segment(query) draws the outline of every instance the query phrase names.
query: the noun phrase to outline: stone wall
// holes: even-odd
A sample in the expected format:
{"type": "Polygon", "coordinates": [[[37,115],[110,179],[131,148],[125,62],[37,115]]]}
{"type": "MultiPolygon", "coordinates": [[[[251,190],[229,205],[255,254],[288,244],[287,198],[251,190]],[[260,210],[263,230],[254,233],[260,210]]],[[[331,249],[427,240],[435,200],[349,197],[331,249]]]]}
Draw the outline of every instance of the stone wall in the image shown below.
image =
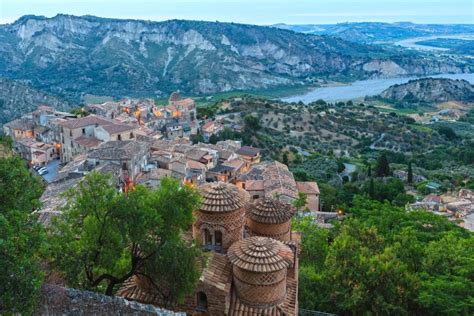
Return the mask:
{"type": "Polygon", "coordinates": [[[152,305],[142,304],[133,301],[129,301],[121,297],[112,297],[88,291],[83,291],[75,289],[66,288],[56,285],[44,284],[41,289],[40,298],[36,309],[33,315],[72,315],[76,316],[97,315],[148,315],[171,316],[185,316],[185,313],[178,313],[159,308],[152,305]]]}

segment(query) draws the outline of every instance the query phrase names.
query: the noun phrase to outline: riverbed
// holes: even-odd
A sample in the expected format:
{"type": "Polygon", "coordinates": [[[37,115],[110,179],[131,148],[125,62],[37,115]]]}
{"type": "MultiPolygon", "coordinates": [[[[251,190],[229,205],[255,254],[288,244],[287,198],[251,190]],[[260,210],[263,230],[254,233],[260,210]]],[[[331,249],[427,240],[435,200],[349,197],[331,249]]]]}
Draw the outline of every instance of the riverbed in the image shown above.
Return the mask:
{"type": "Polygon", "coordinates": [[[328,102],[346,101],[347,100],[362,98],[366,96],[373,96],[379,94],[392,85],[397,84],[402,84],[414,79],[425,78],[429,77],[436,78],[463,79],[468,81],[472,84],[474,84],[474,73],[462,74],[444,74],[419,77],[404,77],[390,78],[372,79],[356,81],[351,84],[340,86],[330,86],[315,88],[312,90],[303,94],[282,98],[282,101],[289,102],[297,102],[301,101],[306,104],[322,99],[328,102]]]}

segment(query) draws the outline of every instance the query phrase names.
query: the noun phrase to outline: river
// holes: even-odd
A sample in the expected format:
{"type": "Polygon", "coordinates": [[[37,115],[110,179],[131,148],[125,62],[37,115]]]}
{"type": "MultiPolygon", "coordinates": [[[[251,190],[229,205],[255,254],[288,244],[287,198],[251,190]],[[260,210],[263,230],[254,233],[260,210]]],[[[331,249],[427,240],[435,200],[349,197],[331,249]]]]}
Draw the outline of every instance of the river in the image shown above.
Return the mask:
{"type": "Polygon", "coordinates": [[[448,48],[437,47],[425,45],[418,43],[427,40],[442,39],[453,39],[470,40],[474,40],[474,34],[459,34],[455,35],[439,35],[420,37],[411,38],[399,41],[394,43],[394,45],[412,49],[430,51],[449,51],[448,48]]]}
{"type": "Polygon", "coordinates": [[[289,102],[297,102],[310,103],[320,99],[330,102],[334,102],[360,98],[367,96],[371,96],[379,94],[392,85],[405,83],[410,80],[428,77],[438,78],[463,79],[468,81],[474,84],[474,73],[462,74],[444,74],[419,77],[404,77],[390,78],[372,79],[356,81],[351,84],[342,86],[333,86],[319,87],[303,94],[282,98],[282,101],[289,102]]]}

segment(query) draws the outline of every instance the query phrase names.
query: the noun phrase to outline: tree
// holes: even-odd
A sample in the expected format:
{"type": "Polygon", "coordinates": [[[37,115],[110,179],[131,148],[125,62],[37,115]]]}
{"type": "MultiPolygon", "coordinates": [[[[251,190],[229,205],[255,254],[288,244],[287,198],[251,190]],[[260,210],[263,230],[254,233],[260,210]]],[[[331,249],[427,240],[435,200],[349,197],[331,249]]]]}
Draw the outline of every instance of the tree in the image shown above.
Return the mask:
{"type": "Polygon", "coordinates": [[[246,131],[249,131],[254,132],[260,129],[260,123],[258,118],[250,114],[249,114],[244,117],[244,126],[246,131]]]}
{"type": "Polygon", "coordinates": [[[304,193],[299,191],[297,199],[296,198],[293,202],[293,206],[299,211],[301,211],[302,208],[306,206],[307,202],[307,195],[304,193]]]}
{"type": "Polygon", "coordinates": [[[367,177],[370,177],[368,178],[372,177],[372,174],[371,165],[369,162],[367,170],[367,177]]]}
{"type": "Polygon", "coordinates": [[[407,182],[411,184],[412,182],[413,184],[413,176],[412,163],[413,162],[409,161],[408,166],[408,171],[407,182]]]}
{"type": "Polygon", "coordinates": [[[225,140],[234,139],[235,135],[233,131],[233,130],[228,127],[224,127],[224,128],[220,134],[220,138],[221,140],[225,140]]]}
{"type": "Polygon", "coordinates": [[[201,143],[204,142],[204,138],[202,134],[199,131],[198,134],[194,135],[190,135],[192,136],[190,137],[192,142],[192,144],[197,144],[201,142],[201,143]]]}
{"type": "Polygon", "coordinates": [[[288,166],[289,163],[288,154],[286,151],[282,154],[282,163],[288,166]]]}
{"type": "Polygon", "coordinates": [[[40,249],[44,236],[43,229],[31,213],[35,209],[39,206],[39,198],[42,192],[42,187],[38,179],[32,176],[21,159],[16,157],[0,158],[0,283],[0,314],[31,314],[36,303],[43,277],[40,267],[41,254],[40,249]]]}
{"type": "Polygon", "coordinates": [[[380,154],[377,161],[375,173],[377,177],[382,177],[391,175],[390,174],[390,169],[388,160],[385,152],[384,152],[380,154]]]}
{"type": "Polygon", "coordinates": [[[127,194],[121,194],[113,187],[111,176],[92,172],[75,188],[68,191],[67,196],[68,201],[63,213],[53,224],[50,242],[50,252],[53,265],[64,274],[70,286],[101,291],[111,296],[119,285],[132,276],[140,273],[151,276],[157,284],[175,285],[176,289],[162,296],[163,300],[173,302],[180,299],[197,280],[196,264],[189,264],[186,269],[177,270],[167,264],[169,271],[164,271],[164,266],[159,263],[181,260],[189,262],[191,257],[196,260],[196,249],[191,245],[183,244],[181,233],[192,224],[192,212],[199,200],[197,192],[187,187],[180,187],[177,181],[170,178],[163,179],[158,190],[151,190],[142,186],[137,186],[127,194]],[[179,253],[173,253],[170,248],[179,249],[179,253]],[[173,280],[181,278],[181,282],[173,283],[173,280]]]}
{"type": "Polygon", "coordinates": [[[219,137],[217,135],[213,134],[209,137],[209,143],[214,144],[218,143],[216,142],[219,141],[219,137]]]}
{"type": "Polygon", "coordinates": [[[375,191],[374,182],[373,178],[370,178],[369,188],[368,193],[369,197],[373,199],[375,198],[375,191]]]}

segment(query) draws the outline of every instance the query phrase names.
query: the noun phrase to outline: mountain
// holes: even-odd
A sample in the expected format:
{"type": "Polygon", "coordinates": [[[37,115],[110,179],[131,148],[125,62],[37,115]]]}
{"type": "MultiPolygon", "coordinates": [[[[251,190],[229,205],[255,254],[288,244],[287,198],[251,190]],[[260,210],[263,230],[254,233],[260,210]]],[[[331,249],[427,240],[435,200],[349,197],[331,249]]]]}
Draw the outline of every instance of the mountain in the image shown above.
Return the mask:
{"type": "Polygon", "coordinates": [[[54,107],[59,110],[66,110],[71,108],[71,104],[65,101],[33,88],[25,84],[16,81],[3,78],[0,78],[0,126],[5,123],[21,116],[22,114],[30,112],[34,110],[40,105],[48,105],[54,107]]]}
{"type": "Polygon", "coordinates": [[[58,15],[52,18],[25,16],[13,23],[0,26],[0,76],[30,81],[35,87],[78,101],[84,94],[115,96],[161,96],[177,89],[186,93],[201,94],[235,90],[253,90],[306,84],[316,78],[351,80],[376,76],[419,75],[431,73],[467,72],[473,69],[473,65],[455,59],[436,59],[427,55],[349,42],[334,37],[309,35],[268,27],[229,23],[174,20],[161,22],[109,19],[87,16],[58,15]]]}
{"type": "Polygon", "coordinates": [[[422,103],[429,104],[450,101],[455,101],[474,102],[474,85],[471,85],[467,80],[456,80],[440,78],[423,78],[425,79],[412,80],[407,83],[398,85],[394,85],[383,91],[380,96],[385,99],[392,100],[400,103],[411,104],[418,104],[422,103]]]}
{"type": "Polygon", "coordinates": [[[321,25],[298,25],[278,24],[272,25],[273,27],[307,34],[324,35],[329,35],[338,37],[349,41],[367,43],[388,42],[392,42],[409,38],[426,36],[441,35],[468,34],[474,34],[474,24],[418,24],[407,22],[388,23],[376,22],[352,22],[350,23],[327,24],[321,25]]]}

